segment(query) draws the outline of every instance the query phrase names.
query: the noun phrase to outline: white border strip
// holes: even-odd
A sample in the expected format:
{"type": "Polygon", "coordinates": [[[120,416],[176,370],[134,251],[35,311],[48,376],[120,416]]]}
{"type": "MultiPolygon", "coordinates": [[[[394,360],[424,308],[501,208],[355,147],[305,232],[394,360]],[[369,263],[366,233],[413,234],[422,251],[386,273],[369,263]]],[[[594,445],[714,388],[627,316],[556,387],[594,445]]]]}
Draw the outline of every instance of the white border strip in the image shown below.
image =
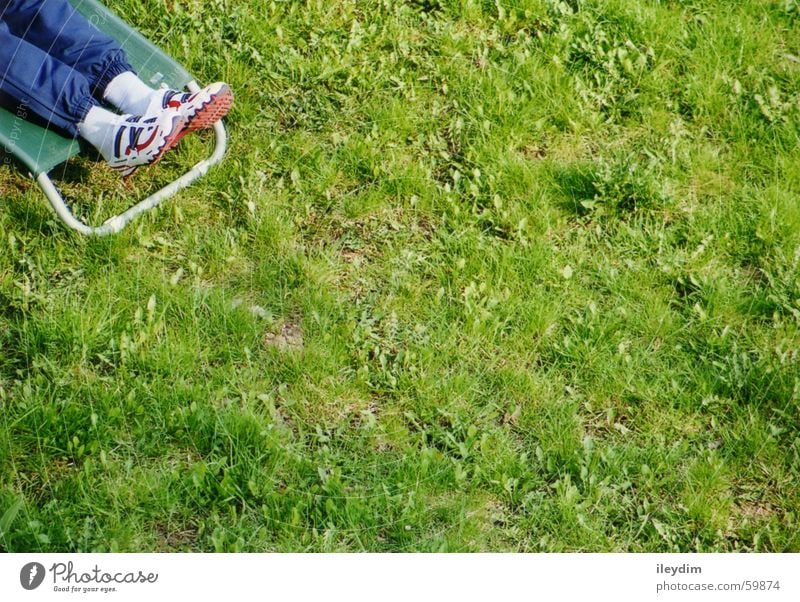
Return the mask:
{"type": "Polygon", "coordinates": [[[511,601],[604,600],[625,601],[688,600],[797,601],[800,597],[799,554],[366,554],[0,554],[0,600],[104,600],[123,601],[236,600],[344,600],[348,602],[421,601],[511,601]],[[37,587],[28,591],[23,585],[32,581],[37,587]]]}

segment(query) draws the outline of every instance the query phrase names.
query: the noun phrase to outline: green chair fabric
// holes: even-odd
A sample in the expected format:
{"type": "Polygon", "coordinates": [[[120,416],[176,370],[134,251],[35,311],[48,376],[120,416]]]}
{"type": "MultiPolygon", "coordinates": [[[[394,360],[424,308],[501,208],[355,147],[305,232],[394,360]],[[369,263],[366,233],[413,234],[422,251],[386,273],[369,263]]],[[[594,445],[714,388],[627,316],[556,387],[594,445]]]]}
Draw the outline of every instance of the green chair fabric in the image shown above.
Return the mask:
{"type": "MultiPolygon", "coordinates": [[[[143,80],[156,88],[163,83],[173,88],[182,89],[193,79],[182,66],[155,46],[109,9],[96,0],[69,0],[94,25],[118,41],[127,53],[128,59],[143,80]]],[[[31,172],[34,177],[47,172],[80,152],[80,146],[77,140],[68,138],[27,121],[22,110],[17,114],[0,108],[0,144],[21,161],[31,172]]]]}

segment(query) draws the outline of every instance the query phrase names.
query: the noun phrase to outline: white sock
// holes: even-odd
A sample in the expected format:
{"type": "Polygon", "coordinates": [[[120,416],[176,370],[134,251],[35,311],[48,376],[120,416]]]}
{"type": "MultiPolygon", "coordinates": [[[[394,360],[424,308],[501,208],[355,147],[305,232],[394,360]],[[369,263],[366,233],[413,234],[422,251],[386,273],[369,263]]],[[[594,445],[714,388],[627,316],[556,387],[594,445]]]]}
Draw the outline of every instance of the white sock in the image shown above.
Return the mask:
{"type": "Polygon", "coordinates": [[[104,91],[103,99],[124,112],[133,115],[144,115],[157,92],[151,88],[132,72],[126,71],[113,78],[104,91]]]}
{"type": "Polygon", "coordinates": [[[81,136],[89,142],[108,160],[114,156],[113,149],[115,138],[115,134],[119,125],[129,115],[119,115],[98,106],[95,106],[90,109],[82,122],[78,124],[78,130],[81,136]]]}

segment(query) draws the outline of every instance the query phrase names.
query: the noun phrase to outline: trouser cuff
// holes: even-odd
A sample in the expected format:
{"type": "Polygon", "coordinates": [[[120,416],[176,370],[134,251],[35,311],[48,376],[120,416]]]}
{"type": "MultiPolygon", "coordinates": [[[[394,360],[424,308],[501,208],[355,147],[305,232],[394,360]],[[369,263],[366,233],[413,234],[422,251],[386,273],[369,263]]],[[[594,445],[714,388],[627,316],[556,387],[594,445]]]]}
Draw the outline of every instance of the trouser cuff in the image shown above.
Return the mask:
{"type": "Polygon", "coordinates": [[[75,103],[75,112],[78,117],[74,134],[77,135],[77,124],[84,121],[89,111],[94,107],[98,105],[97,101],[92,96],[86,96],[75,103]]]}

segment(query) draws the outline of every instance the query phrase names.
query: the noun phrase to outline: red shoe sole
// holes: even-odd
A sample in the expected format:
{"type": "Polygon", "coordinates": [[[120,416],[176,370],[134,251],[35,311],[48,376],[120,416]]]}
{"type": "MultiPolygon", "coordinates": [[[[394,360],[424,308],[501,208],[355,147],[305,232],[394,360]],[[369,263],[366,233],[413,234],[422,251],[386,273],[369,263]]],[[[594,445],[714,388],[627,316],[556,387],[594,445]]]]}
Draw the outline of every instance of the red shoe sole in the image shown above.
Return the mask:
{"type": "Polygon", "coordinates": [[[230,87],[226,85],[216,94],[212,95],[209,101],[199,109],[187,122],[183,130],[179,135],[176,144],[186,135],[197,130],[210,128],[228,113],[233,103],[233,95],[230,87]]]}

